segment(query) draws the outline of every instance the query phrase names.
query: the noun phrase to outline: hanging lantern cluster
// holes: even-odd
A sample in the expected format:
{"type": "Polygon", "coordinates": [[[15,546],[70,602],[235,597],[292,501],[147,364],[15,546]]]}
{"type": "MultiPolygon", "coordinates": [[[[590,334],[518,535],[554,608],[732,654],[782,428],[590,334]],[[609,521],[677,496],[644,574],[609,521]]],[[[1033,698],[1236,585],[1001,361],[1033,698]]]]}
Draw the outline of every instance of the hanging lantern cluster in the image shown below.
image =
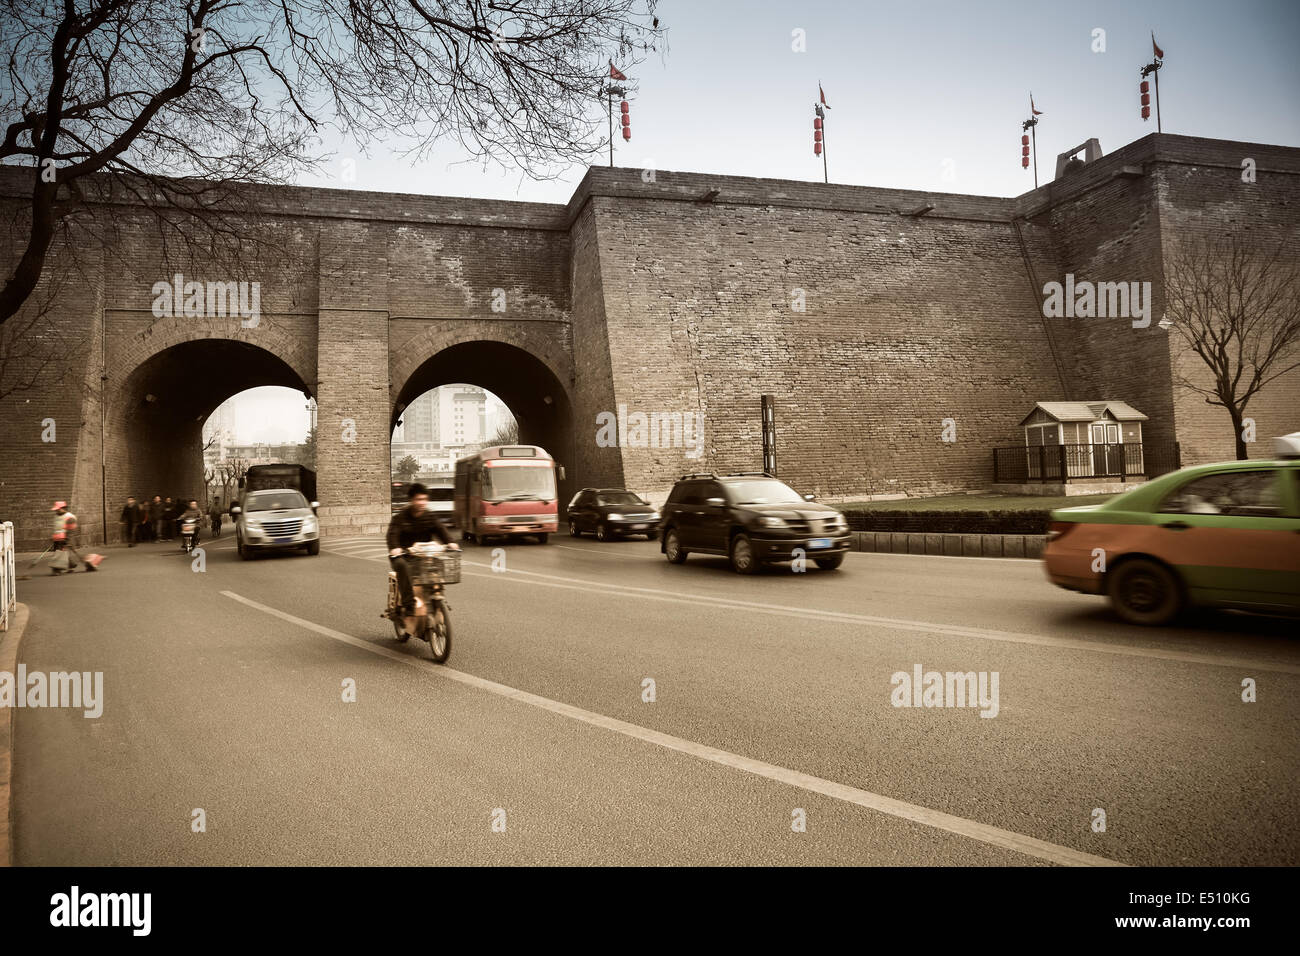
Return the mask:
{"type": "Polygon", "coordinates": [[[629,103],[623,99],[620,103],[622,134],[624,140],[629,141],[631,136],[630,125],[629,103]]]}
{"type": "Polygon", "coordinates": [[[1150,112],[1150,102],[1151,102],[1149,81],[1143,79],[1140,83],[1141,116],[1144,121],[1149,120],[1150,112]]]}
{"type": "Polygon", "coordinates": [[[1022,154],[1022,168],[1028,168],[1030,164],[1030,137],[1026,134],[1021,136],[1022,154]]]}
{"type": "Polygon", "coordinates": [[[814,155],[820,156],[823,149],[823,121],[822,117],[818,116],[813,120],[814,134],[814,155]]]}

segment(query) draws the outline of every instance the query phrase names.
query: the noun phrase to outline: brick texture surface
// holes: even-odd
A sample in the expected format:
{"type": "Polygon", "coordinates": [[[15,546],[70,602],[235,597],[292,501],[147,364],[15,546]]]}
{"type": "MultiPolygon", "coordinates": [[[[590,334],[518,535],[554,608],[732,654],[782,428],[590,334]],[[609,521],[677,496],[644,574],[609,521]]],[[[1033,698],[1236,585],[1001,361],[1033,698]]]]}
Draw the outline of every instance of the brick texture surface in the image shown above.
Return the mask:
{"type": "MultiPolygon", "coordinates": [[[[126,197],[106,215],[116,226],[103,240],[72,232],[53,247],[42,290],[50,300],[36,332],[62,341],[59,366],[32,388],[2,394],[24,367],[18,360],[0,374],[0,515],[17,523],[21,547],[44,546],[51,500],[69,498],[91,542],[117,536],[115,517],[126,494],[197,496],[202,486],[200,426],[221,401],[246,388],[274,383],[300,389],[319,400],[318,488],[326,534],[370,530],[387,520],[389,435],[405,404],[427,388],[464,380],[497,392],[520,419],[522,436],[548,446],[568,472],[563,494],[585,485],[623,485],[661,497],[682,472],[761,468],[760,395],[776,396],[777,472],[802,490],[827,497],[933,493],[989,486],[992,446],[1020,442],[1019,422],[1036,400],[1124,399],[1148,415],[1147,441],[1180,441],[1185,463],[1231,456],[1228,416],[1176,386],[1178,374],[1200,375],[1160,327],[1164,266],[1176,240],[1240,225],[1269,240],[1296,236],[1300,203],[1300,149],[1152,134],[1040,189],[1012,199],[668,172],[592,168],[565,206],[302,188],[250,187],[239,256],[227,260],[161,235],[150,213],[126,197]],[[1153,282],[1153,326],[1134,330],[1127,319],[1043,319],[1041,286],[1070,272],[1081,280],[1153,282]],[[235,315],[154,315],[154,284],[180,274],[186,280],[259,282],[261,322],[246,329],[235,315]],[[627,412],[694,415],[702,423],[702,457],[683,447],[601,447],[596,440],[598,414],[627,412]],[[1241,183],[1241,160],[1258,163],[1257,182],[1241,183]],[[955,422],[957,442],[942,441],[945,418],[955,422]],[[55,421],[57,440],[41,441],[47,420],[55,421]],[[344,419],[355,422],[355,441],[344,442],[344,419]]],[[[1267,455],[1270,436],[1300,429],[1300,372],[1270,384],[1250,407],[1260,438],[1251,455],[1267,455]]],[[[0,205],[20,213],[32,171],[0,168],[0,205]]],[[[25,238],[19,227],[0,239],[0,258],[13,263],[25,238]]]]}

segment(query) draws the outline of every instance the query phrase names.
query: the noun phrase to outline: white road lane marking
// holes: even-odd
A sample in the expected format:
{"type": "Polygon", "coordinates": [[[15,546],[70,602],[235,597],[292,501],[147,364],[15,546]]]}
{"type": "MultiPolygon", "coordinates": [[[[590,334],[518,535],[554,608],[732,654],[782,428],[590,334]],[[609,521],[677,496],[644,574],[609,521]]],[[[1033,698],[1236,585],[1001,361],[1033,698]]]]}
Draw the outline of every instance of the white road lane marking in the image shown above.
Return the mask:
{"type": "MultiPolygon", "coordinates": [[[[1227,657],[1183,651],[1099,643],[1082,640],[877,616],[774,604],[718,597],[677,594],[659,589],[619,584],[511,568],[505,571],[471,575],[510,580],[520,583],[668,602],[806,619],[810,618],[842,623],[875,625],[899,630],[980,640],[1101,653],[1110,655],[1281,673],[1300,674],[1300,665],[1281,662],[1227,657]]],[[[491,564],[462,559],[462,565],[490,570],[491,564]]],[[[387,560],[385,550],[382,558],[365,558],[360,555],[343,555],[371,560],[387,560]]]]}
{"type": "Polygon", "coordinates": [[[426,660],[331,629],[229,591],[220,594],[254,609],[332,639],[419,669],[422,673],[448,679],[511,700],[637,740],[814,793],[1060,865],[1089,866],[1121,866],[1125,864],[1066,847],[768,763],[613,718],[446,667],[436,667],[426,660]]]}
{"type": "Polygon", "coordinates": [[[641,558],[644,556],[632,554],[624,554],[611,549],[606,549],[586,548],[569,545],[562,545],[556,544],[551,546],[556,548],[593,554],[603,557],[614,556],[625,558],[641,558]]]}

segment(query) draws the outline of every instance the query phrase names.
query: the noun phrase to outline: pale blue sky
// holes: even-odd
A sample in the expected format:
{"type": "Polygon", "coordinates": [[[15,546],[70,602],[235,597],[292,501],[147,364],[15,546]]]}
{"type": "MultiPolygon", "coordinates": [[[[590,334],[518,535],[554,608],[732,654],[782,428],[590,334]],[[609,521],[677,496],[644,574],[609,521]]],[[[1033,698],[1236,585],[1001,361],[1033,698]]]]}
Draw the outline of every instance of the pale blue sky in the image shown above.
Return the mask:
{"type": "MultiPolygon", "coordinates": [[[[632,101],[633,140],[616,144],[615,163],[622,166],[821,181],[821,162],[812,154],[812,109],[820,78],[831,106],[827,129],[831,182],[1009,196],[1032,189],[1032,174],[1019,166],[1021,125],[1032,88],[1039,110],[1040,176],[1050,178],[1056,154],[1095,135],[1111,151],[1156,129],[1139,117],[1138,69],[1151,59],[1151,30],[1166,53],[1161,89],[1166,132],[1300,147],[1300,0],[1073,2],[923,0],[882,2],[751,0],[662,0],[658,14],[669,29],[667,55],[653,55],[632,74],[641,89],[632,101]],[[792,52],[792,30],[805,30],[806,53],[792,52]],[[1106,52],[1092,52],[1094,28],[1106,30],[1106,52]],[[955,179],[942,179],[949,158],[955,179]]],[[[417,167],[381,145],[367,159],[337,140],[329,147],[356,160],[356,182],[324,177],[303,183],[441,195],[566,202],[586,168],[575,165],[554,181],[538,182],[467,164],[451,144],[417,167]]],[[[264,388],[239,399],[257,425],[246,440],[298,440],[304,431],[301,394],[264,388]]]]}
{"type": "MultiPolygon", "coordinates": [[[[1032,174],[1019,167],[1020,123],[1027,115],[1030,88],[1043,115],[1038,131],[1040,176],[1049,178],[1056,154],[1095,135],[1109,152],[1156,129],[1139,118],[1138,69],[1151,59],[1151,29],[1166,53],[1161,88],[1165,132],[1300,146],[1300,4],[1297,0],[1072,2],[922,0],[879,2],[751,0],[663,0],[658,13],[668,29],[666,56],[653,55],[631,74],[641,89],[632,102],[633,140],[616,144],[615,165],[820,181],[821,165],[812,152],[812,108],[820,78],[832,108],[826,125],[831,182],[1014,196],[1032,187],[1032,174]],[[792,30],[806,30],[806,53],[792,52],[792,30]],[[1094,27],[1106,30],[1106,53],[1092,52],[1094,27]],[[943,180],[944,160],[952,159],[953,181],[943,180]]],[[[369,159],[337,140],[329,147],[357,159],[356,182],[344,184],[336,174],[303,182],[374,190],[566,202],[586,167],[573,167],[555,182],[520,181],[520,175],[465,164],[450,143],[416,168],[381,145],[369,159]]]]}

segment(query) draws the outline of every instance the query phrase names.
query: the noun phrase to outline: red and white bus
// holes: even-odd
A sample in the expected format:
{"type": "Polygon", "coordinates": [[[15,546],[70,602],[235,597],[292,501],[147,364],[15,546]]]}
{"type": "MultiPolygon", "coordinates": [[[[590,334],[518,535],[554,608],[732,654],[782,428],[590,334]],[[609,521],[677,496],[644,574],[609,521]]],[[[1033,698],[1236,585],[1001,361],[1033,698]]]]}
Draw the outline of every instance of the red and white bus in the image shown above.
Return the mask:
{"type": "Polygon", "coordinates": [[[557,480],[563,477],[563,470],[542,447],[530,445],[505,445],[486,448],[457,462],[454,481],[455,523],[466,539],[480,540],[492,536],[532,535],[544,543],[557,528],[558,514],[557,480]]]}

